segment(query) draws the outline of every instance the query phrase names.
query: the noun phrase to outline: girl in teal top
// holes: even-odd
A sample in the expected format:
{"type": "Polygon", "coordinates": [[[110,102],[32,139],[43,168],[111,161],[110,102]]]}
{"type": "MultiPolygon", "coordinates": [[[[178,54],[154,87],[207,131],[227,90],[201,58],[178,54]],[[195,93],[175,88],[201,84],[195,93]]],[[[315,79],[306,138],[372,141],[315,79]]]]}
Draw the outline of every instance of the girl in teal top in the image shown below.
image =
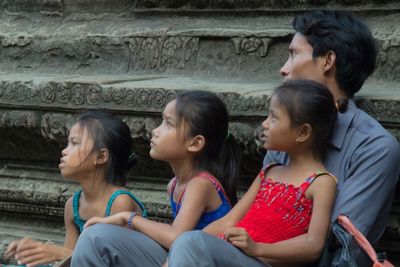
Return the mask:
{"type": "Polygon", "coordinates": [[[64,246],[49,244],[27,238],[11,242],[6,251],[6,258],[14,257],[20,265],[24,265],[28,267],[49,264],[71,256],[76,243],[85,222],[92,217],[104,217],[121,211],[132,211],[146,217],[147,212],[143,205],[132,193],[123,188],[126,182],[126,172],[137,163],[137,159],[131,150],[131,135],[129,127],[118,118],[107,113],[99,112],[89,112],[82,115],[70,130],[67,147],[62,151],[59,168],[64,178],[78,181],[83,188],[66,201],[64,216],[66,232],[64,246]]]}
{"type": "Polygon", "coordinates": [[[229,116],[225,105],[221,99],[212,93],[204,91],[192,90],[178,93],[176,98],[168,103],[163,111],[161,124],[153,130],[150,142],[150,155],[153,159],[165,161],[170,165],[174,175],[167,187],[167,192],[170,199],[174,220],[169,224],[150,220],[131,212],[121,212],[105,218],[91,218],[86,224],[87,229],[80,236],[71,262],[72,266],[161,266],[167,258],[167,251],[175,239],[183,232],[204,227],[227,214],[232,207],[237,202],[236,189],[236,180],[238,173],[240,151],[235,139],[228,131],[228,124],[229,116]],[[125,227],[129,226],[130,230],[125,227]]]}

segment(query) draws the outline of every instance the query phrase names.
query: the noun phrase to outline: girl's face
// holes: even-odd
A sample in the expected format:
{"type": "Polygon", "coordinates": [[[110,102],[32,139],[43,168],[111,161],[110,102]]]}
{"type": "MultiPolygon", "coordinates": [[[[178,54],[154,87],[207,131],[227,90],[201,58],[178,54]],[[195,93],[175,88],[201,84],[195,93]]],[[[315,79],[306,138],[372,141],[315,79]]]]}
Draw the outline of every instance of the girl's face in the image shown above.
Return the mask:
{"type": "Polygon", "coordinates": [[[188,143],[187,136],[185,133],[186,125],[184,121],[181,123],[179,128],[177,128],[176,107],[176,100],[172,100],[174,101],[169,102],[165,108],[162,115],[163,119],[161,125],[160,125],[152,131],[152,137],[150,145],[151,146],[150,155],[153,159],[162,160],[170,162],[181,159],[187,156],[187,147],[188,143]]]}
{"type": "Polygon", "coordinates": [[[88,132],[86,127],[82,128],[79,124],[75,124],[71,129],[69,134],[68,141],[68,145],[62,152],[62,156],[60,160],[59,168],[63,177],[68,178],[73,178],[78,179],[82,176],[87,175],[96,167],[96,153],[93,153],[92,150],[94,143],[88,132]]]}
{"type": "Polygon", "coordinates": [[[274,94],[271,99],[269,110],[269,115],[266,120],[262,124],[263,128],[264,140],[263,139],[264,148],[268,150],[287,151],[295,145],[296,145],[296,140],[298,135],[298,131],[297,127],[292,127],[290,118],[285,107],[280,104],[276,96],[274,94]]]}

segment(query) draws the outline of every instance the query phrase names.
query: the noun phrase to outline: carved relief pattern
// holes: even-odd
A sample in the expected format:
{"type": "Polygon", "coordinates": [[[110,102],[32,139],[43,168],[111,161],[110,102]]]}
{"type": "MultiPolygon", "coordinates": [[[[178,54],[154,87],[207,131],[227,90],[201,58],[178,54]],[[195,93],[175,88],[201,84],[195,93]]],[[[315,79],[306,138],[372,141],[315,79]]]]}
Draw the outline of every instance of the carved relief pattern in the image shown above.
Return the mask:
{"type": "Polygon", "coordinates": [[[273,39],[268,38],[246,37],[240,37],[236,38],[231,39],[235,46],[236,53],[238,54],[242,54],[259,56],[264,57],[267,55],[269,46],[271,44],[272,40],[273,39]]]}
{"type": "Polygon", "coordinates": [[[41,132],[42,136],[51,141],[54,141],[61,145],[65,145],[67,136],[68,136],[69,128],[74,124],[75,118],[71,115],[60,113],[47,113],[42,117],[41,126],[41,132]]]}
{"type": "Polygon", "coordinates": [[[52,82],[47,82],[49,83],[41,84],[40,89],[40,95],[42,102],[47,103],[51,103],[54,101],[55,95],[55,84],[52,82]]]}
{"type": "Polygon", "coordinates": [[[62,83],[59,83],[57,86],[56,99],[58,103],[62,104],[66,104],[70,101],[71,95],[71,90],[68,89],[66,84],[62,83]]]}
{"type": "Polygon", "coordinates": [[[115,103],[117,104],[121,104],[123,101],[123,90],[120,90],[116,88],[113,88],[112,91],[112,97],[115,103]]]}
{"type": "Polygon", "coordinates": [[[169,8],[167,9],[176,8],[181,8],[183,7],[191,9],[196,9],[215,8],[222,9],[245,8],[256,8],[267,7],[271,8],[294,7],[306,7],[311,5],[316,6],[324,6],[330,3],[340,4],[348,6],[370,4],[382,4],[381,0],[318,0],[284,0],[264,1],[236,0],[232,1],[224,0],[191,0],[187,1],[177,0],[171,0],[167,1],[159,0],[151,0],[146,1],[137,1],[136,4],[138,8],[169,8]]]}
{"type": "Polygon", "coordinates": [[[142,41],[140,45],[139,52],[139,64],[142,69],[155,69],[159,66],[158,65],[160,50],[159,40],[156,38],[150,37],[152,38],[147,38],[142,41]]]}
{"type": "Polygon", "coordinates": [[[87,89],[87,103],[90,105],[98,105],[101,101],[101,89],[98,85],[90,84],[87,89]]]}
{"type": "Polygon", "coordinates": [[[72,95],[73,103],[77,105],[81,105],[84,104],[85,98],[85,94],[84,90],[80,84],[75,84],[72,89],[72,95]]]}
{"type": "Polygon", "coordinates": [[[186,62],[195,60],[194,56],[197,52],[199,39],[198,37],[149,37],[147,38],[133,38],[129,39],[129,46],[132,58],[131,60],[132,64],[137,64],[132,68],[136,69],[155,70],[164,70],[172,68],[185,69],[188,67],[186,62]]]}
{"type": "Polygon", "coordinates": [[[227,106],[228,110],[236,112],[248,111],[251,112],[263,112],[259,115],[263,116],[266,115],[269,98],[267,95],[257,96],[243,96],[237,93],[222,93],[218,94],[224,101],[227,106]]]}
{"type": "Polygon", "coordinates": [[[131,89],[127,89],[125,92],[125,96],[124,98],[126,102],[127,105],[131,106],[135,106],[137,101],[137,95],[134,90],[131,89]]]}
{"type": "Polygon", "coordinates": [[[1,81],[0,84],[0,98],[1,98],[3,94],[3,90],[4,92],[7,88],[7,82],[5,81],[1,81]]]}
{"type": "Polygon", "coordinates": [[[381,100],[361,99],[357,99],[356,104],[363,110],[378,120],[382,120],[387,122],[391,122],[400,123],[400,101],[391,100],[381,100]]]}
{"type": "Polygon", "coordinates": [[[10,128],[17,127],[22,127],[30,129],[34,129],[37,128],[39,120],[40,115],[38,112],[28,111],[10,111],[8,112],[2,112],[0,116],[0,127],[6,127],[10,128]]]}

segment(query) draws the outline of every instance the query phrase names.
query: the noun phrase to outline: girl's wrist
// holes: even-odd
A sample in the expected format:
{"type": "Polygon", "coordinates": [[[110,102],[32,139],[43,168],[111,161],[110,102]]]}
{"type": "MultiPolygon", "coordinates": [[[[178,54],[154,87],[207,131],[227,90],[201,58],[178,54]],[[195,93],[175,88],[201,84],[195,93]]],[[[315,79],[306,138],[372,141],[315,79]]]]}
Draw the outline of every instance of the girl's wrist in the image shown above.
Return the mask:
{"type": "Polygon", "coordinates": [[[130,211],[129,216],[127,220],[127,227],[132,230],[136,230],[135,229],[133,222],[134,217],[138,216],[140,214],[134,211],[132,212],[131,213],[130,211]]]}
{"type": "Polygon", "coordinates": [[[263,247],[261,243],[257,242],[254,243],[253,253],[254,255],[252,256],[257,257],[264,257],[262,256],[263,254],[263,247]]]}

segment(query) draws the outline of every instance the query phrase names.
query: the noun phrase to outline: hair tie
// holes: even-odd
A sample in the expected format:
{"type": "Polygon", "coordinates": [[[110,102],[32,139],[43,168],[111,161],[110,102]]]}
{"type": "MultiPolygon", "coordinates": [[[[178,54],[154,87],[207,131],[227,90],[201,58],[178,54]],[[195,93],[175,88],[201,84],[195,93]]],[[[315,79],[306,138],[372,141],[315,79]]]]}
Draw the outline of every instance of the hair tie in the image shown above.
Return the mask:
{"type": "Polygon", "coordinates": [[[345,113],[347,111],[348,105],[348,99],[342,98],[340,98],[335,102],[337,110],[341,113],[345,113]]]}
{"type": "Polygon", "coordinates": [[[128,158],[129,162],[130,161],[136,158],[136,155],[133,151],[128,158]]]}

